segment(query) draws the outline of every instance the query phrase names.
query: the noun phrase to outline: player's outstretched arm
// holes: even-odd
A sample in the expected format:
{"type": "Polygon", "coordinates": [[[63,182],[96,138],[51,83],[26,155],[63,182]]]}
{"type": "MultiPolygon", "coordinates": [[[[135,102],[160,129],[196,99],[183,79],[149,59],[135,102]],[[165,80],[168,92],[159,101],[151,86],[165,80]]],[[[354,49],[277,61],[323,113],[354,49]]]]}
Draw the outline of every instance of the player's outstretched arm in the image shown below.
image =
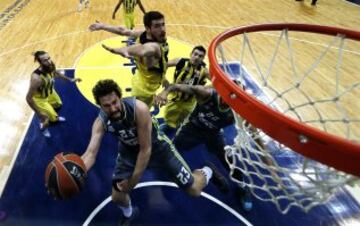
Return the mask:
{"type": "Polygon", "coordinates": [[[96,20],[97,21],[89,26],[89,30],[93,32],[93,31],[97,31],[101,30],[116,34],[123,36],[132,37],[137,38],[145,30],[131,30],[126,28],[122,26],[115,26],[107,24],[102,23],[96,20]]]}
{"type": "Polygon", "coordinates": [[[169,92],[177,91],[182,92],[188,94],[194,95],[198,101],[202,101],[207,99],[211,96],[212,92],[212,89],[210,88],[205,87],[201,85],[195,85],[177,84],[173,84],[168,88],[169,92]]]}
{"type": "Polygon", "coordinates": [[[93,124],[92,129],[91,139],[85,152],[81,157],[85,164],[86,168],[88,172],[94,164],[99,150],[103,135],[105,130],[100,118],[98,117],[97,117],[93,124]]]}
{"type": "Polygon", "coordinates": [[[161,56],[161,52],[159,44],[155,43],[148,43],[144,44],[136,44],[131,46],[119,48],[113,48],[108,46],[102,43],[102,47],[106,50],[112,53],[120,55],[127,58],[138,57],[155,57],[160,58],[161,56]]]}
{"type": "Polygon", "coordinates": [[[58,71],[55,71],[55,76],[67,81],[75,83],[73,82],[80,82],[83,81],[79,78],[71,78],[66,76],[58,71]]]}
{"type": "Polygon", "coordinates": [[[167,64],[167,67],[172,67],[176,66],[179,62],[181,58],[174,58],[176,59],[169,60],[167,64]]]}

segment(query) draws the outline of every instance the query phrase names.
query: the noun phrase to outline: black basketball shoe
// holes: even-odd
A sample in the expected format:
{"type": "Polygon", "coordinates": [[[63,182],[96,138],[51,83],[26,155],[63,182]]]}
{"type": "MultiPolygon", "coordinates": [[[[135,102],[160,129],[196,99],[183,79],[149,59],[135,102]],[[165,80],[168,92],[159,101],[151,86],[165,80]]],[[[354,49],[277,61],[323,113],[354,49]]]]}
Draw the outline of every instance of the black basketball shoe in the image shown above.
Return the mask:
{"type": "Polygon", "coordinates": [[[221,174],[215,165],[215,164],[212,163],[208,161],[206,162],[206,166],[207,166],[213,171],[213,175],[211,179],[211,182],[219,189],[221,193],[225,194],[229,192],[229,186],[227,182],[225,177],[221,174]]]}

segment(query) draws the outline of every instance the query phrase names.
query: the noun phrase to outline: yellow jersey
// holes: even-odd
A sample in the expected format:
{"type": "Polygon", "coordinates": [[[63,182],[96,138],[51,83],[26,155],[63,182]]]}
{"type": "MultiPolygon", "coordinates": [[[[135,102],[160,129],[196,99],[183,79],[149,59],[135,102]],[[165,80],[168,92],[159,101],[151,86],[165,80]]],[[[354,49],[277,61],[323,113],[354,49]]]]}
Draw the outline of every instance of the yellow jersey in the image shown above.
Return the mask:
{"type": "Polygon", "coordinates": [[[42,98],[46,98],[51,94],[54,92],[54,81],[55,83],[54,76],[54,72],[50,73],[46,73],[41,70],[39,68],[32,72],[38,75],[42,81],[42,83],[41,85],[36,92],[34,96],[35,97],[42,98]]]}

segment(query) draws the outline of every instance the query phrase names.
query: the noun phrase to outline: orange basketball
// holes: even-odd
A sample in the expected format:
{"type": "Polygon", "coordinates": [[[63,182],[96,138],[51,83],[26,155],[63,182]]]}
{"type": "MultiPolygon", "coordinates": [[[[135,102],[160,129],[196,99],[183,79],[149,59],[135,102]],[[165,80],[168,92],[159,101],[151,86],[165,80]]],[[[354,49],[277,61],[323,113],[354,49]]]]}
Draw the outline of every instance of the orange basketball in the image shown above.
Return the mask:
{"type": "Polygon", "coordinates": [[[56,198],[63,199],[71,198],[75,195],[80,192],[84,185],[87,175],[85,165],[81,158],[77,154],[71,153],[58,153],[54,158],[48,165],[45,174],[45,185],[50,194],[56,198]]]}

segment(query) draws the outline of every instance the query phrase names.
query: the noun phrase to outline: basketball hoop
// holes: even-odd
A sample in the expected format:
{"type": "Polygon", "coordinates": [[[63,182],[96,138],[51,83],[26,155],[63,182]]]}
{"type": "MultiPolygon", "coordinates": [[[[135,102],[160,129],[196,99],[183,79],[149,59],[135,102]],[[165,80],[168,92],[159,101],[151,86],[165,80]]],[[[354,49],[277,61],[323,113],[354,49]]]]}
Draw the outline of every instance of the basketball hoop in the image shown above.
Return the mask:
{"type": "Polygon", "coordinates": [[[256,194],[260,199],[277,202],[277,206],[281,212],[285,213],[293,206],[298,206],[307,211],[314,206],[327,200],[337,187],[353,182],[360,173],[360,134],[359,99],[360,93],[359,68],[356,64],[360,60],[360,52],[345,49],[345,45],[350,48],[359,48],[360,32],[325,26],[302,24],[264,24],[235,28],[216,36],[210,45],[209,50],[210,73],[213,85],[218,92],[237,114],[237,135],[234,146],[227,147],[227,156],[231,170],[239,170],[248,178],[247,183],[249,187],[264,191],[266,186],[274,188],[280,195],[269,194],[270,199],[256,194]],[[259,140],[275,144],[282,153],[292,151],[302,154],[300,172],[295,173],[307,179],[300,183],[293,177],[287,177],[295,172],[281,165],[273,153],[259,145],[259,140]],[[295,60],[298,53],[307,54],[312,60],[304,59],[310,66],[304,66],[295,60]],[[278,198],[284,195],[280,190],[285,188],[285,195],[290,203],[282,206],[278,198]],[[243,90],[234,83],[230,77],[240,79],[247,88],[243,90]],[[250,128],[249,123],[260,130],[255,138],[250,128]],[[356,70],[352,75],[347,76],[342,67],[356,70]],[[304,41],[304,36],[313,40],[319,40],[321,44],[304,41]],[[257,185],[260,180],[265,181],[263,187],[257,185]],[[260,175],[264,170],[270,175],[260,175]],[[264,158],[273,163],[268,165],[264,158]],[[347,65],[353,61],[354,66],[347,65]],[[327,183],[321,180],[332,181],[327,183]],[[257,179],[253,180],[254,175],[257,179]],[[272,182],[268,183],[269,178],[272,182]]]}

